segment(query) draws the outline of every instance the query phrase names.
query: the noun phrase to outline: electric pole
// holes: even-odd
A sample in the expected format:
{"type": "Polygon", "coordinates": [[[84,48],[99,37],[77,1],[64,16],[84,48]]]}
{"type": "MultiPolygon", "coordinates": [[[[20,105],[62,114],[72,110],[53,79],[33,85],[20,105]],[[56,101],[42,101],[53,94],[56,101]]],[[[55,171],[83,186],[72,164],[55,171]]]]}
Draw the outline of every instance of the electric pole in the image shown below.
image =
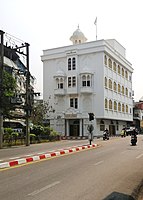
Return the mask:
{"type": "Polygon", "coordinates": [[[29,44],[27,43],[25,43],[26,47],[26,65],[27,69],[26,82],[26,146],[29,146],[30,144],[30,134],[29,121],[30,111],[31,113],[30,106],[30,79],[29,64],[29,44]]]}
{"type": "Polygon", "coordinates": [[[0,49],[0,149],[2,149],[3,145],[3,131],[4,133],[3,128],[3,76],[4,60],[4,44],[3,46],[4,40],[4,32],[0,30],[0,38],[1,36],[0,40],[1,38],[0,49]]]}

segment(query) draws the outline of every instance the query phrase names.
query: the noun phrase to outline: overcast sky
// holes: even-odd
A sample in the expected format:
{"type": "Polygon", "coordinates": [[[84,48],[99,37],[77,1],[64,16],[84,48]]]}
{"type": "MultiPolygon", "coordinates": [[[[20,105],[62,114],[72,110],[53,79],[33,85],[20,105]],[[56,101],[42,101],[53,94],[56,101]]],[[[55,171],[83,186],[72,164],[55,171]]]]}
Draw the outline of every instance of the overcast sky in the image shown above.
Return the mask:
{"type": "Polygon", "coordinates": [[[30,44],[30,70],[36,79],[36,91],[40,91],[43,95],[42,87],[43,89],[43,66],[41,59],[42,51],[45,49],[60,47],[70,45],[72,44],[69,38],[77,28],[78,24],[80,29],[88,39],[88,42],[96,40],[96,27],[94,24],[95,19],[97,16],[97,39],[115,39],[126,48],[126,58],[132,65],[134,69],[133,76],[133,82],[134,98],[137,102],[143,95],[143,52],[142,48],[143,42],[143,30],[142,26],[143,22],[143,0],[69,0],[0,0],[0,29],[30,44]]]}

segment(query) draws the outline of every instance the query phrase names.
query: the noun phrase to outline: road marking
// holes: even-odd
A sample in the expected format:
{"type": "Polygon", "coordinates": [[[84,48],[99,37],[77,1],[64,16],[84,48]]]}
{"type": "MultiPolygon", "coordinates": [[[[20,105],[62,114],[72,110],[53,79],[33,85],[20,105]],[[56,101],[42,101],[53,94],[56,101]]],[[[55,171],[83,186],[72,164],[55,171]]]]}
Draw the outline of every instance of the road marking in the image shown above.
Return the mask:
{"type": "Polygon", "coordinates": [[[17,159],[21,157],[11,157],[13,158],[8,158],[11,160],[17,159]]]}
{"type": "Polygon", "coordinates": [[[36,190],[33,192],[27,195],[32,196],[39,194],[39,193],[44,191],[50,188],[55,186],[56,185],[60,183],[60,181],[55,181],[57,182],[54,182],[40,189],[36,190]]]}
{"type": "Polygon", "coordinates": [[[96,166],[101,164],[105,161],[100,161],[94,164],[96,166]]]}
{"type": "Polygon", "coordinates": [[[136,157],[138,159],[142,157],[143,155],[143,154],[140,154],[140,155],[136,157]]]}

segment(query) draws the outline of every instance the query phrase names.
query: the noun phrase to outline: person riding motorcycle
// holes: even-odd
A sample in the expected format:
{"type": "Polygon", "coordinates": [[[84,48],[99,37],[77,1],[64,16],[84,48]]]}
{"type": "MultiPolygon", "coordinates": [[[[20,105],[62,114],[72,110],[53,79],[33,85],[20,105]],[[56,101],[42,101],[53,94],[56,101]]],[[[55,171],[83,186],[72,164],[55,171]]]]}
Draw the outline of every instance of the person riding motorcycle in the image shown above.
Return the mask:
{"type": "Polygon", "coordinates": [[[106,128],[103,133],[103,140],[107,139],[108,141],[109,139],[109,132],[107,128],[106,128]]]}
{"type": "Polygon", "coordinates": [[[137,134],[138,134],[136,130],[134,128],[131,134],[131,141],[132,145],[136,145],[137,141],[137,134]]]}

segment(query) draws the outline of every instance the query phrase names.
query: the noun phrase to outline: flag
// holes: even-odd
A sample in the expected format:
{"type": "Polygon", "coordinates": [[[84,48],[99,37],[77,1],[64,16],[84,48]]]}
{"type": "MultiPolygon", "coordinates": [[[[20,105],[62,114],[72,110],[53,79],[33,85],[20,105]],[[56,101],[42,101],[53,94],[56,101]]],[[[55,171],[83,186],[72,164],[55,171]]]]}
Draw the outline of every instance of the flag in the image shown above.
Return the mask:
{"type": "Polygon", "coordinates": [[[95,26],[97,23],[97,16],[94,22],[95,26]]]}

